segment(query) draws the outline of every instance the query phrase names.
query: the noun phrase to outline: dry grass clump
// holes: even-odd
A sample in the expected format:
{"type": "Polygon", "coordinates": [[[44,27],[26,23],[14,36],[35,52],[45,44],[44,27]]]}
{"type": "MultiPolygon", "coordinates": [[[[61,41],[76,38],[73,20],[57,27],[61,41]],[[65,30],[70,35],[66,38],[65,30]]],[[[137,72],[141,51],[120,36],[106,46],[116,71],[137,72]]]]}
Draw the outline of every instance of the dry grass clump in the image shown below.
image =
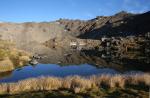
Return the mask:
{"type": "Polygon", "coordinates": [[[113,76],[112,76],[109,81],[111,82],[109,83],[111,88],[114,87],[119,87],[124,88],[125,84],[125,76],[117,75],[113,76]]]}
{"type": "Polygon", "coordinates": [[[35,89],[42,90],[52,90],[61,88],[62,81],[61,78],[51,77],[49,77],[45,78],[47,77],[43,77],[38,81],[36,81],[36,86],[38,87],[35,87],[33,86],[34,89],[37,90],[35,89]]]}
{"type": "Polygon", "coordinates": [[[24,51],[13,48],[7,49],[1,48],[0,51],[0,72],[4,72],[11,71],[15,69],[15,67],[19,67],[27,64],[30,60],[30,54],[24,51]]]}
{"type": "Polygon", "coordinates": [[[5,57],[5,59],[1,61],[0,62],[0,72],[4,72],[14,70],[14,66],[11,60],[7,57],[5,57]]]}
{"type": "Polygon", "coordinates": [[[71,89],[72,90],[76,93],[78,93],[78,92],[86,90],[92,88],[93,84],[94,84],[93,81],[92,81],[89,79],[83,78],[82,76],[82,78],[78,76],[74,76],[72,77],[68,77],[63,80],[62,84],[62,88],[71,89]]]}
{"type": "Polygon", "coordinates": [[[9,83],[9,93],[13,94],[14,93],[22,92],[33,91],[50,90],[56,90],[60,88],[61,88],[61,80],[60,78],[52,77],[41,77],[39,78],[34,78],[23,80],[16,83],[9,83]]]}
{"type": "Polygon", "coordinates": [[[30,57],[31,55],[28,53],[24,51],[15,49],[11,49],[8,56],[11,60],[13,62],[14,66],[21,66],[25,65],[31,60],[30,57]]]}
{"type": "Polygon", "coordinates": [[[90,79],[94,81],[95,85],[99,87],[107,87],[111,88],[118,87],[124,88],[125,84],[125,76],[123,75],[104,75],[106,74],[96,77],[98,76],[92,76],[90,79]]]}
{"type": "Polygon", "coordinates": [[[135,74],[137,75],[133,75],[127,76],[126,80],[126,84],[129,85],[141,85],[150,86],[150,74],[135,74]]]}
{"type": "Polygon", "coordinates": [[[0,94],[7,94],[8,92],[8,84],[4,83],[3,83],[1,84],[0,85],[0,94]]]}
{"type": "Polygon", "coordinates": [[[14,94],[23,92],[36,91],[49,90],[53,90],[66,89],[74,91],[76,93],[77,93],[88,90],[89,89],[99,88],[103,87],[116,88],[116,87],[125,88],[127,84],[128,85],[133,85],[142,86],[140,85],[141,83],[145,86],[149,87],[150,85],[150,74],[143,74],[139,75],[140,74],[136,75],[108,75],[92,76],[88,78],[86,78],[78,76],[72,76],[63,78],[51,77],[47,77],[33,78],[24,80],[14,83],[4,83],[0,84],[0,94],[14,94]]]}
{"type": "Polygon", "coordinates": [[[96,86],[101,87],[109,87],[109,81],[111,77],[110,75],[102,75],[100,76],[92,76],[91,79],[92,80],[95,82],[96,86]]]}

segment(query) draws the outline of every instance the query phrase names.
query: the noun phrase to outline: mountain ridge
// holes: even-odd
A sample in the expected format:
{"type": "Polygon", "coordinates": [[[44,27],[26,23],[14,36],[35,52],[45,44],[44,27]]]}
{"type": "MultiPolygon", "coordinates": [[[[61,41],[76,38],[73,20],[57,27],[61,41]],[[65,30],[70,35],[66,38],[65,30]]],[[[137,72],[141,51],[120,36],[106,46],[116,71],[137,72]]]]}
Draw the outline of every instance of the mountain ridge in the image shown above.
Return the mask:
{"type": "Polygon", "coordinates": [[[68,31],[73,32],[81,32],[79,33],[78,33],[77,37],[82,38],[86,38],[86,39],[90,38],[93,39],[97,39],[103,36],[117,36],[115,35],[122,36],[136,35],[144,34],[150,31],[150,17],[150,13],[148,12],[141,14],[133,14],[122,11],[122,12],[116,14],[112,16],[97,16],[96,18],[89,20],[85,22],[86,21],[72,20],[59,20],[60,23],[65,26],[68,31]],[[124,34],[126,33],[130,33],[130,32],[134,34],[124,34]],[[120,33],[120,32],[126,32],[121,34],[120,33]],[[99,33],[101,34],[96,34],[99,33]],[[110,33],[111,32],[113,33],[110,33]]]}
{"type": "Polygon", "coordinates": [[[19,43],[24,43],[37,42],[42,43],[48,40],[53,39],[57,39],[60,41],[61,41],[65,38],[71,38],[90,39],[99,39],[104,36],[110,36],[108,37],[115,36],[125,36],[134,35],[136,36],[141,35],[145,35],[145,33],[150,32],[150,11],[145,13],[140,14],[136,14],[128,13],[124,11],[121,12],[116,14],[112,16],[97,16],[96,18],[89,20],[86,21],[82,20],[77,20],[61,19],[51,22],[35,22],[15,23],[6,23],[4,22],[0,23],[0,37],[1,39],[14,41],[19,43]]]}

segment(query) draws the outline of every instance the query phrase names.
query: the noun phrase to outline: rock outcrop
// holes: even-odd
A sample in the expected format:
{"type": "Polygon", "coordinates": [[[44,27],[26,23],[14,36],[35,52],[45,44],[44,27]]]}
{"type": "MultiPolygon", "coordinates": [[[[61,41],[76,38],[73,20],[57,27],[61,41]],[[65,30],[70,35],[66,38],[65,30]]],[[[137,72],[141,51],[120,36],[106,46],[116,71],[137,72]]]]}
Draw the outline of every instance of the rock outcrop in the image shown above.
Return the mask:
{"type": "Polygon", "coordinates": [[[112,16],[97,16],[96,18],[86,21],[72,20],[68,20],[64,19],[58,20],[59,23],[64,26],[67,31],[71,33],[70,34],[79,37],[77,38],[94,39],[99,39],[103,36],[121,36],[138,35],[143,35],[148,32],[150,32],[150,24],[149,26],[150,20],[150,12],[148,12],[141,14],[133,14],[122,11],[122,12],[116,14],[112,16]]]}

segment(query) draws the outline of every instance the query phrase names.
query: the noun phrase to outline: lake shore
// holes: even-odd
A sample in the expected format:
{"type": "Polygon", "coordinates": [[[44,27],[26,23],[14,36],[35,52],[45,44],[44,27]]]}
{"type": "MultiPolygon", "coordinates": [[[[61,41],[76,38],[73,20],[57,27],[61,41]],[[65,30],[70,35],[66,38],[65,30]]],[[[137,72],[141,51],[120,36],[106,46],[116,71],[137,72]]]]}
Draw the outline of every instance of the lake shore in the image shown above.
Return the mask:
{"type": "Polygon", "coordinates": [[[32,55],[27,52],[23,50],[18,49],[16,48],[14,43],[10,42],[11,41],[0,40],[0,72],[6,72],[11,71],[15,69],[17,68],[15,67],[20,67],[25,65],[28,64],[29,60],[30,61],[31,56],[32,55]]]}
{"type": "Polygon", "coordinates": [[[150,84],[150,75],[149,73],[145,73],[145,74],[126,75],[106,75],[95,76],[91,76],[87,78],[78,76],[71,76],[63,78],[55,77],[46,77],[32,78],[24,80],[19,81],[15,83],[1,83],[0,86],[0,94],[1,96],[5,95],[9,96],[8,95],[20,94],[30,92],[34,92],[53,91],[57,90],[59,91],[66,90],[76,94],[81,93],[87,92],[91,90],[97,90],[99,93],[102,89],[106,90],[109,89],[109,90],[113,89],[121,91],[124,90],[129,89],[133,89],[137,90],[137,91],[141,89],[141,91],[146,93],[147,97],[150,84]]]}

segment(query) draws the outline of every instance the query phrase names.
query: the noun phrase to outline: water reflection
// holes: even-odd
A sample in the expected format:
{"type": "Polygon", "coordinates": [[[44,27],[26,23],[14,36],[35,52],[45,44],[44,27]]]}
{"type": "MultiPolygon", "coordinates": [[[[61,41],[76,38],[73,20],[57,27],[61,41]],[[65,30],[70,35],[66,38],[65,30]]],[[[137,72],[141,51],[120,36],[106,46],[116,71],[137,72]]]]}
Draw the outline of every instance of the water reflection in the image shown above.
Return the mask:
{"type": "Polygon", "coordinates": [[[135,73],[140,71],[141,72],[150,72],[150,53],[143,52],[139,51],[118,51],[109,48],[103,49],[94,48],[94,49],[83,49],[79,51],[80,50],[73,49],[69,47],[45,47],[44,45],[36,44],[34,42],[34,47],[30,47],[33,45],[28,46],[24,46],[23,49],[30,52],[34,54],[38,54],[42,57],[44,57],[44,58],[37,61],[41,64],[30,66],[32,65],[25,66],[21,68],[18,68],[12,72],[0,73],[0,82],[6,82],[15,81],[31,77],[35,77],[43,75],[57,76],[64,77],[62,76],[75,75],[81,75],[86,76],[96,74],[108,73],[112,74],[119,73],[133,72],[134,71],[135,73]]]}
{"type": "Polygon", "coordinates": [[[6,72],[0,73],[0,79],[2,79],[6,77],[9,78],[7,77],[11,77],[12,73],[12,71],[10,71],[6,72]]]}
{"type": "Polygon", "coordinates": [[[113,66],[113,69],[118,69],[118,67],[121,72],[121,70],[124,71],[135,70],[148,71],[149,73],[150,69],[149,67],[150,65],[150,56],[149,54],[145,54],[144,56],[144,53],[137,51],[122,52],[109,50],[110,51],[106,50],[101,51],[91,50],[82,50],[81,52],[85,53],[86,56],[88,56],[102,59],[107,64],[102,64],[103,66],[107,65],[105,66],[109,66],[107,67],[113,66]]]}
{"type": "Polygon", "coordinates": [[[26,66],[21,69],[23,70],[16,70],[11,73],[8,73],[12,76],[10,77],[4,76],[4,77],[0,79],[0,82],[12,82],[17,81],[23,79],[34,77],[45,76],[52,76],[63,77],[73,75],[87,76],[91,75],[104,74],[117,74],[118,72],[112,69],[106,68],[97,68],[93,66],[87,64],[75,65],[67,66],[63,66],[63,67],[56,64],[39,64],[35,66],[26,66]]]}

